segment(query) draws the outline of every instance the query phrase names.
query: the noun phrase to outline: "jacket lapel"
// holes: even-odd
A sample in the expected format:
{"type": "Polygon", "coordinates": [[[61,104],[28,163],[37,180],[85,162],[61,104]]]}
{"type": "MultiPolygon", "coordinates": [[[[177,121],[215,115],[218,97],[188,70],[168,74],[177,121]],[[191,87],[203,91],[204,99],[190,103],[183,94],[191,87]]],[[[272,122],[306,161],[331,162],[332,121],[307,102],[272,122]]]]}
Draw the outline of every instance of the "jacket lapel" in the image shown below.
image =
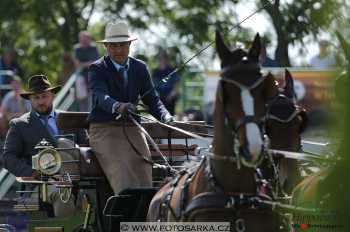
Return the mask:
{"type": "Polygon", "coordinates": [[[106,56],[104,60],[105,60],[105,66],[107,69],[110,76],[110,77],[113,81],[118,87],[120,90],[123,86],[123,78],[119,73],[108,56],[106,56]]]}
{"type": "Polygon", "coordinates": [[[134,85],[135,84],[138,82],[133,79],[138,75],[135,75],[135,68],[134,70],[135,65],[132,64],[133,60],[129,58],[129,68],[127,73],[128,77],[128,98],[131,99],[132,99],[133,94],[136,89],[134,85]]]}
{"type": "MultiPolygon", "coordinates": [[[[124,80],[123,78],[117,70],[116,68],[109,57],[107,55],[105,58],[105,65],[107,69],[111,79],[113,80],[113,82],[117,87],[119,92],[120,90],[122,98],[123,101],[128,101],[128,96],[124,96],[122,93],[123,93],[124,84],[124,80]]],[[[130,97],[130,83],[128,83],[128,94],[130,97]]],[[[129,67],[128,74],[128,79],[131,75],[129,72],[130,68],[129,67]]]]}

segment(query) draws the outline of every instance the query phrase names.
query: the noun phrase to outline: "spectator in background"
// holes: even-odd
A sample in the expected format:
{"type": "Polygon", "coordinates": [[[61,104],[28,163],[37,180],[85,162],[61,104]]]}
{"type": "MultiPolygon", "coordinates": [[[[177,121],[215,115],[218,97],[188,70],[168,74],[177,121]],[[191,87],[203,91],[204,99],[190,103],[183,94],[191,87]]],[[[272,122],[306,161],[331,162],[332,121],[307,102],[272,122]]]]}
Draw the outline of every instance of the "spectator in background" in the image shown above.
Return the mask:
{"type": "MultiPolygon", "coordinates": [[[[10,48],[5,48],[2,56],[0,60],[0,70],[8,70],[13,72],[13,74],[18,76],[21,78],[23,78],[23,71],[21,67],[19,65],[16,59],[17,55],[14,49],[10,48]]],[[[1,72],[0,74],[0,85],[9,84],[11,84],[10,83],[12,79],[12,74],[8,75],[1,75],[1,72]]],[[[4,94],[6,93],[1,93],[4,94]]]]}
{"type": "Polygon", "coordinates": [[[280,66],[278,62],[275,60],[271,58],[267,55],[266,44],[267,43],[263,43],[261,47],[260,55],[259,60],[261,66],[264,67],[278,67],[280,66]]]}
{"type": "Polygon", "coordinates": [[[70,77],[75,71],[76,69],[74,60],[71,54],[67,52],[63,54],[63,67],[58,79],[58,83],[59,85],[63,85],[67,82],[70,77]]]}
{"type": "Polygon", "coordinates": [[[169,62],[169,58],[167,54],[163,52],[164,53],[160,53],[159,58],[159,65],[153,72],[152,76],[155,87],[156,85],[156,90],[158,91],[161,100],[171,115],[175,115],[175,107],[178,95],[177,94],[177,84],[179,80],[178,75],[177,77],[176,73],[172,74],[168,80],[164,82],[162,80],[171,73],[174,69],[170,66],[169,62]]]}
{"type": "Polygon", "coordinates": [[[90,34],[86,31],[79,32],[79,43],[74,46],[74,59],[77,68],[82,68],[82,78],[79,78],[76,83],[76,96],[78,103],[80,111],[89,111],[88,88],[88,84],[87,82],[88,78],[87,76],[88,72],[88,68],[90,64],[99,58],[98,50],[96,46],[91,42],[91,38],[90,34]]]}
{"type": "Polygon", "coordinates": [[[2,101],[1,106],[1,110],[4,117],[7,122],[16,117],[18,117],[27,112],[30,111],[30,103],[29,101],[24,99],[20,96],[21,90],[21,80],[18,76],[13,76],[11,82],[10,81],[11,87],[11,91],[7,93],[2,101]]]}
{"type": "MultiPolygon", "coordinates": [[[[1,58],[0,61],[0,85],[7,85],[11,82],[13,75],[16,75],[23,79],[23,71],[21,67],[19,65],[16,59],[17,57],[16,51],[11,48],[5,48],[1,58]],[[6,74],[5,73],[1,73],[1,71],[6,71],[4,70],[9,71],[11,72],[6,74]]],[[[5,88],[1,89],[0,94],[1,99],[11,90],[9,89],[3,89],[5,88]]]]}
{"type": "Polygon", "coordinates": [[[310,62],[310,66],[315,68],[322,69],[328,69],[335,65],[335,60],[333,56],[329,54],[329,47],[330,43],[329,42],[325,40],[321,40],[319,43],[319,54],[311,58],[310,62]]]}

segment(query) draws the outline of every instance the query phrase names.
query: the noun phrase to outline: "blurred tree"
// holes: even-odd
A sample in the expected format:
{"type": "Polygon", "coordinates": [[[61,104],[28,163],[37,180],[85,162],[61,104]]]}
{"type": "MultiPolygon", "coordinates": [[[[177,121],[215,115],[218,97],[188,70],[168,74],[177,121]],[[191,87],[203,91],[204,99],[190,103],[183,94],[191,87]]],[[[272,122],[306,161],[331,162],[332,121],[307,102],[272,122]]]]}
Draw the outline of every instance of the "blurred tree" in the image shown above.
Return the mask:
{"type": "MultiPolygon", "coordinates": [[[[148,31],[157,36],[158,40],[154,46],[155,50],[166,49],[172,59],[183,62],[185,57],[189,57],[194,54],[193,52],[201,48],[214,38],[214,32],[216,27],[220,27],[226,38],[229,40],[234,47],[235,43],[231,41],[250,41],[252,34],[249,30],[239,27],[232,33],[225,33],[234,25],[238,22],[235,4],[238,1],[208,0],[196,0],[192,1],[182,0],[122,0],[118,1],[108,0],[104,0],[102,8],[106,18],[112,19],[122,19],[127,21],[135,28],[148,31]],[[181,59],[171,52],[182,52],[181,59]]],[[[146,36],[140,39],[145,40],[146,36]]]]}
{"type": "MultiPolygon", "coordinates": [[[[165,49],[172,47],[177,49],[169,49],[175,52],[187,53],[187,57],[213,39],[214,28],[220,26],[222,31],[233,46],[237,45],[233,41],[250,41],[254,33],[241,27],[237,27],[233,32],[227,33],[229,29],[238,23],[237,10],[236,4],[243,2],[238,0],[138,0],[63,0],[59,1],[43,0],[1,0],[0,15],[0,54],[5,46],[15,47],[19,54],[19,60],[26,72],[26,76],[39,72],[43,72],[55,79],[57,75],[64,51],[70,51],[77,39],[78,32],[87,28],[91,16],[96,10],[96,4],[103,15],[103,21],[114,19],[123,19],[129,21],[134,28],[145,29],[159,37],[156,43],[165,49]]],[[[278,39],[278,44],[275,55],[282,65],[289,66],[288,46],[296,42],[303,42],[303,37],[312,34],[316,36],[319,31],[328,27],[338,13],[340,3],[346,0],[315,0],[283,1],[275,0],[271,5],[268,0],[255,0],[256,6],[269,5],[263,9],[270,17],[278,39]]],[[[103,26],[99,25],[93,32],[94,36],[98,34],[103,37],[103,26]]],[[[148,46],[143,54],[150,58],[150,50],[148,46]]],[[[184,61],[183,57],[176,57],[176,61],[184,61]]],[[[144,38],[139,38],[146,41],[147,33],[144,38]]]]}
{"type": "MultiPolygon", "coordinates": [[[[161,0],[121,0],[116,2],[111,0],[104,0],[105,5],[104,10],[111,18],[122,18],[128,20],[135,27],[142,28],[146,28],[153,24],[164,24],[168,27],[170,32],[176,32],[180,38],[187,38],[184,40],[178,40],[193,48],[199,48],[205,42],[209,41],[213,38],[212,33],[208,28],[220,25],[225,32],[237,23],[236,11],[235,4],[244,2],[237,0],[196,0],[192,1],[182,0],[177,1],[161,0]]],[[[288,50],[289,45],[298,42],[303,43],[303,38],[310,34],[316,36],[323,29],[328,29],[334,19],[334,15],[338,13],[343,0],[309,0],[287,1],[255,0],[257,7],[264,7],[263,11],[270,17],[277,36],[277,47],[275,53],[275,57],[282,66],[290,66],[288,50]]],[[[245,41],[247,38],[247,31],[240,31],[232,36],[238,41],[245,41]]]]}
{"type": "Polygon", "coordinates": [[[282,66],[290,66],[288,51],[289,45],[300,41],[303,45],[303,38],[310,34],[317,38],[318,33],[322,30],[328,30],[334,18],[334,15],[340,14],[339,10],[342,5],[342,1],[328,0],[310,0],[284,1],[276,0],[272,3],[271,0],[257,0],[257,6],[260,7],[266,5],[264,10],[270,17],[277,36],[277,47],[275,53],[275,59],[279,61],[282,66]]]}
{"type": "Polygon", "coordinates": [[[46,73],[51,79],[56,79],[61,66],[60,64],[64,51],[70,51],[73,45],[77,42],[79,31],[87,28],[90,18],[95,8],[95,0],[67,0],[57,1],[43,0],[39,1],[33,0],[19,0],[15,1],[9,0],[1,0],[0,17],[0,54],[2,48],[9,46],[15,48],[19,55],[19,60],[24,69],[27,76],[37,73],[46,73]]]}

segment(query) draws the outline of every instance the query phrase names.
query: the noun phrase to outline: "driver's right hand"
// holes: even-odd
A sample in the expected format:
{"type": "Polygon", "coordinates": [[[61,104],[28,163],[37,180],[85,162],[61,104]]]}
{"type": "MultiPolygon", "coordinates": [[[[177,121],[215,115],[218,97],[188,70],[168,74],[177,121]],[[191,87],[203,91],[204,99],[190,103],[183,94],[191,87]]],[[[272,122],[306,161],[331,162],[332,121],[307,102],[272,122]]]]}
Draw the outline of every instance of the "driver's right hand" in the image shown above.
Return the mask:
{"type": "Polygon", "coordinates": [[[120,103],[117,109],[117,112],[121,114],[126,114],[130,109],[130,111],[134,111],[136,110],[136,106],[134,104],[127,102],[129,103],[120,103]]]}

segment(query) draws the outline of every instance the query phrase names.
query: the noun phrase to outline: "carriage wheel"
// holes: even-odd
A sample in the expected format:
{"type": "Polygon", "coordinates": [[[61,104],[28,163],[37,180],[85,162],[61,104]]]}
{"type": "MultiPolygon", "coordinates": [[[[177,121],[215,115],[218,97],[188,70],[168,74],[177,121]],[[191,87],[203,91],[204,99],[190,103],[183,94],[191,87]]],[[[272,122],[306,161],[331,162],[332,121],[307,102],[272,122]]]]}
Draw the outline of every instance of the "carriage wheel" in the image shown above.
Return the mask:
{"type": "Polygon", "coordinates": [[[89,225],[88,228],[85,229],[83,228],[84,224],[79,224],[81,225],[76,226],[73,230],[72,232],[95,232],[95,228],[94,230],[93,226],[89,225]]]}

